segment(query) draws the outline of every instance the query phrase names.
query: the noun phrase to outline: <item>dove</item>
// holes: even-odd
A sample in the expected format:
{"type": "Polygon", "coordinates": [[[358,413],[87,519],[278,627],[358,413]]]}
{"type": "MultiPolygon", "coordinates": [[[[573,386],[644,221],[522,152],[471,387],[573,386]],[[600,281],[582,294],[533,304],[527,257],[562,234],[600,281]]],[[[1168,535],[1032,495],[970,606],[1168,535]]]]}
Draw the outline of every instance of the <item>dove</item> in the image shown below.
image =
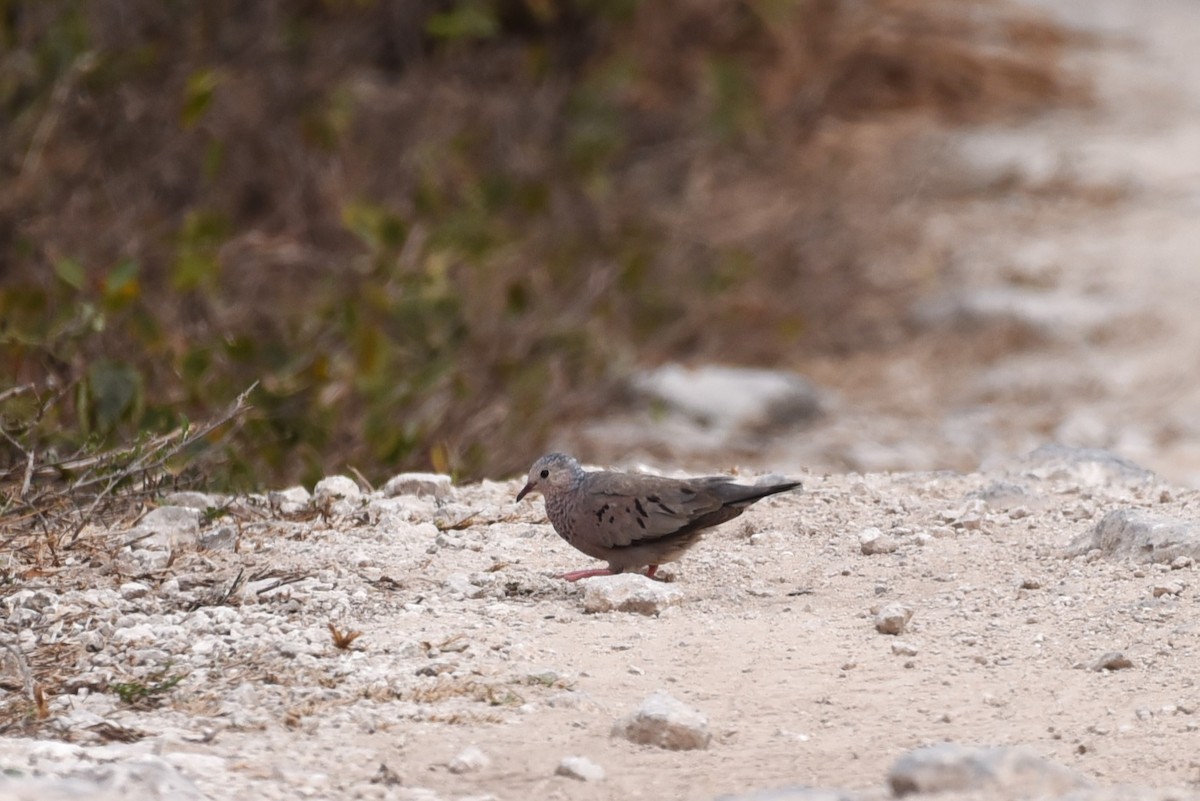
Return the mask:
{"type": "Polygon", "coordinates": [[[515,498],[518,503],[533,491],[542,494],[547,514],[556,532],[569,544],[589,556],[609,562],[607,568],[572,571],[561,576],[568,581],[633,571],[646,567],[646,576],[653,578],[660,564],[677,560],[699,540],[704,530],[736,518],[754,503],[763,498],[802,486],[797,481],[755,486],[739,484],[726,475],[683,479],[608,471],[585,471],[575,459],[561,452],[541,456],[531,467],[527,482],[515,498]]]}

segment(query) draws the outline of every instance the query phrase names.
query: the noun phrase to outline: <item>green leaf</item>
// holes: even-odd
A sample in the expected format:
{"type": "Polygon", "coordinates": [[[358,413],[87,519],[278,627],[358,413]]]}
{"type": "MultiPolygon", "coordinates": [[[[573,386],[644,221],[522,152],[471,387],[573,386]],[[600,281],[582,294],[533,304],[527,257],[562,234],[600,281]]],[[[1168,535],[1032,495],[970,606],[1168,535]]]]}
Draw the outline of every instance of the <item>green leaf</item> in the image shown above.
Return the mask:
{"type": "Polygon", "coordinates": [[[75,289],[82,290],[86,283],[86,274],[84,268],[81,263],[74,259],[66,258],[57,261],[54,266],[55,271],[59,278],[75,289]]]}
{"type": "Polygon", "coordinates": [[[499,32],[499,24],[493,8],[487,3],[468,0],[450,11],[431,15],[426,24],[426,32],[432,37],[448,42],[464,40],[482,40],[494,38],[499,32]]]}
{"type": "Polygon", "coordinates": [[[214,70],[201,70],[194,73],[188,78],[181,117],[184,127],[191,128],[201,120],[211,104],[217,88],[223,80],[221,74],[214,70]]]}
{"type": "Polygon", "coordinates": [[[138,281],[139,265],[136,261],[128,259],[120,263],[109,272],[104,281],[104,294],[105,300],[111,303],[127,302],[136,298],[141,293],[138,281]]]}

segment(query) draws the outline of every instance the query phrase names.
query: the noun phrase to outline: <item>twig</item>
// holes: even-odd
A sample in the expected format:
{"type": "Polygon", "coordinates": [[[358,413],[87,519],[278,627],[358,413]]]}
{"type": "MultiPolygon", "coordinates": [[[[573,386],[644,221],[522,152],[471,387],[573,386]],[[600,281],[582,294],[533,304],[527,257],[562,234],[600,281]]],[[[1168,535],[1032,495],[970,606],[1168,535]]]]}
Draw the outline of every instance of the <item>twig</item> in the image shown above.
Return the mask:
{"type": "Polygon", "coordinates": [[[16,386],[0,392],[0,402],[2,402],[13,396],[32,390],[34,387],[34,383],[27,383],[27,384],[16,386]]]}
{"type": "Polygon", "coordinates": [[[81,54],[75,59],[67,73],[56,84],[52,92],[48,109],[38,124],[22,163],[19,177],[24,178],[32,174],[38,168],[42,153],[56,125],[68,98],[80,75],[91,70],[96,62],[95,54],[89,51],[81,54]]]}
{"type": "Polygon", "coordinates": [[[25,694],[32,703],[37,703],[37,699],[35,695],[35,686],[31,670],[24,656],[18,649],[7,643],[0,643],[0,645],[12,655],[17,664],[18,668],[22,675],[23,685],[25,694]]]}
{"type": "Polygon", "coordinates": [[[181,429],[153,440],[153,446],[142,456],[137,458],[130,464],[110,475],[89,477],[73,483],[68,491],[73,493],[82,488],[103,482],[104,486],[93,500],[62,547],[69,548],[75,543],[83,529],[92,518],[100,504],[118,487],[132,477],[158,470],[183,449],[196,442],[205,439],[209,434],[242,415],[248,407],[247,398],[258,385],[257,381],[239,395],[223,415],[207,423],[198,430],[181,429]],[[178,441],[169,447],[168,443],[177,437],[178,441]]]}

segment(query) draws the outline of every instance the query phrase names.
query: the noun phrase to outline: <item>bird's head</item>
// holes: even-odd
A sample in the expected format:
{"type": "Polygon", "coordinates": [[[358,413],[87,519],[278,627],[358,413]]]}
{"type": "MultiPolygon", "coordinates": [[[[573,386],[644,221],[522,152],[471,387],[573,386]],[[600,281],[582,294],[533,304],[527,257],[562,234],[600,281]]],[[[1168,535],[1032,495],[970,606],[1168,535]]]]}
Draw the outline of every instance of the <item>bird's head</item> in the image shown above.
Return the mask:
{"type": "Polygon", "coordinates": [[[560,453],[552,453],[540,457],[531,467],[526,484],[517,496],[516,501],[520,502],[529,492],[538,491],[544,495],[569,489],[583,471],[577,461],[570,456],[560,453]]]}

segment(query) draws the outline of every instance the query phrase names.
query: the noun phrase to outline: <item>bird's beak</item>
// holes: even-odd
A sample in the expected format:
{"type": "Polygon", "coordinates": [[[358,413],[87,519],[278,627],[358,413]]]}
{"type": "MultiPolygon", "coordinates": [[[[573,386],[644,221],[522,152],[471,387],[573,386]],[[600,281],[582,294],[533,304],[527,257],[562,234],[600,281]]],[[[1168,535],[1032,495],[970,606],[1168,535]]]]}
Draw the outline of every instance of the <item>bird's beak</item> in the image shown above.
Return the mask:
{"type": "Polygon", "coordinates": [[[519,503],[530,491],[534,489],[534,486],[531,482],[526,484],[516,497],[516,502],[519,503]]]}

